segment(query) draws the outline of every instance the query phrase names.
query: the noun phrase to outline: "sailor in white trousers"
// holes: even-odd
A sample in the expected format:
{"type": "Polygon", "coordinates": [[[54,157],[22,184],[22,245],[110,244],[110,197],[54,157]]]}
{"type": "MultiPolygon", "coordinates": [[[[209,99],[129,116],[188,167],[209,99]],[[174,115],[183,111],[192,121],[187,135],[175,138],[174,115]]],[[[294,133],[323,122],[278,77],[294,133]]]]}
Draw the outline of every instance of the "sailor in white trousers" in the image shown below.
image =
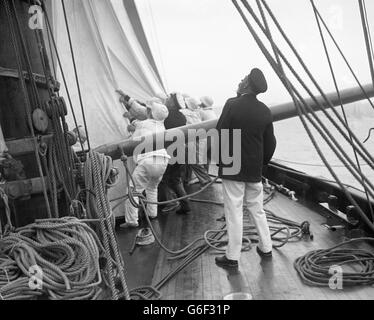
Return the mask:
{"type": "MultiPolygon", "coordinates": [[[[158,199],[158,186],[161,181],[169,163],[170,157],[165,149],[153,151],[149,151],[141,154],[142,150],[135,150],[133,157],[136,165],[135,169],[132,175],[133,178],[131,184],[137,193],[141,193],[146,192],[147,201],[151,203],[146,204],[147,214],[151,219],[157,218],[158,207],[157,203],[158,199]]],[[[140,141],[147,136],[149,137],[156,133],[160,133],[165,131],[164,121],[168,117],[169,113],[167,107],[161,104],[159,99],[152,99],[146,102],[145,106],[143,106],[122,92],[118,91],[121,95],[120,101],[124,104],[128,112],[135,114],[136,119],[141,119],[148,118],[145,120],[135,121],[135,130],[131,139],[140,141]]],[[[122,224],[120,228],[135,228],[139,226],[138,208],[132,205],[129,199],[125,202],[125,213],[126,223],[122,224]]],[[[138,205],[139,200],[136,196],[134,200],[138,205]]]]}
{"type": "MultiPolygon", "coordinates": [[[[169,158],[161,155],[161,156],[148,157],[139,162],[133,174],[134,185],[133,186],[138,193],[146,192],[147,201],[157,203],[158,199],[158,187],[168,166],[169,158]]],[[[125,210],[126,223],[121,226],[122,228],[131,227],[138,227],[138,208],[133,207],[128,199],[126,202],[126,212],[125,210]]],[[[157,218],[158,212],[158,208],[157,204],[147,204],[147,213],[150,218],[153,219],[157,218]]],[[[139,204],[138,198],[134,198],[135,202],[139,204]]]]}
{"type": "Polygon", "coordinates": [[[249,183],[226,180],[222,180],[223,191],[223,195],[225,202],[225,214],[229,240],[226,252],[226,256],[229,260],[238,261],[241,255],[243,234],[243,206],[246,205],[248,210],[252,216],[258,233],[259,241],[259,248],[262,252],[267,253],[272,251],[272,243],[266,215],[263,206],[263,183],[249,183]]]}
{"type": "Polygon", "coordinates": [[[223,186],[223,194],[228,235],[228,244],[226,256],[216,258],[217,265],[224,267],[237,267],[241,256],[243,233],[243,207],[245,203],[252,216],[257,229],[259,240],[257,251],[262,258],[270,258],[272,254],[272,244],[270,231],[263,207],[263,187],[262,183],[263,167],[269,163],[275,151],[276,143],[274,132],[272,113],[268,107],[257,99],[257,95],[267,91],[267,82],[261,70],[255,69],[241,81],[238,90],[238,96],[227,101],[216,128],[220,134],[220,143],[219,176],[222,180],[223,186]],[[237,143],[238,137],[233,136],[235,131],[240,133],[240,148],[234,148],[234,138],[237,143]],[[227,159],[223,156],[225,149],[232,157],[231,163],[226,163],[227,159]],[[228,133],[227,138],[224,132],[228,133]]]}

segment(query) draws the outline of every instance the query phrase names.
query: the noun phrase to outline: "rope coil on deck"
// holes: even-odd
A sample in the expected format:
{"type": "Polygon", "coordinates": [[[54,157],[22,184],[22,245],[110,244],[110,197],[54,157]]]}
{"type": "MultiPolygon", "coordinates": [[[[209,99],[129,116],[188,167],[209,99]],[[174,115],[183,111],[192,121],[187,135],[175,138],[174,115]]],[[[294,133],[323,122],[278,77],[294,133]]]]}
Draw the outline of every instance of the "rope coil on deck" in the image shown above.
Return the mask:
{"type": "MultiPolygon", "coordinates": [[[[142,208],[146,214],[145,215],[148,224],[157,242],[163,250],[170,254],[169,260],[182,260],[176,269],[172,270],[168,275],[153,287],[140,288],[131,290],[130,293],[132,299],[158,299],[162,296],[158,294],[160,289],[177,274],[206,251],[211,248],[220,252],[224,250],[223,246],[227,244],[227,240],[222,239],[227,234],[226,225],[219,230],[207,230],[204,235],[180,250],[173,251],[164,246],[154,229],[147,213],[146,203],[152,203],[147,201],[143,194],[135,192],[130,183],[133,179],[130,171],[127,165],[127,158],[124,154],[121,159],[126,170],[128,194],[125,196],[111,200],[110,202],[122,200],[113,207],[116,208],[124,201],[129,200],[132,205],[138,208],[142,208]],[[138,205],[135,200],[136,196],[140,200],[138,205]]],[[[285,219],[279,217],[270,211],[266,211],[269,222],[273,224],[270,228],[272,232],[272,240],[280,244],[274,244],[274,248],[279,248],[293,240],[300,240],[303,236],[307,234],[312,238],[310,231],[310,225],[308,221],[301,224],[285,219]]],[[[250,225],[249,221],[245,221],[243,243],[243,250],[250,250],[252,243],[259,241],[255,238],[249,238],[257,235],[254,225],[250,225]]],[[[180,198],[169,201],[153,203],[160,205],[171,203],[199,195],[216,182],[218,178],[215,178],[212,182],[197,192],[180,198]]],[[[217,205],[223,205],[223,203],[205,200],[193,199],[198,202],[217,205]]],[[[275,194],[274,190],[270,190],[269,195],[264,201],[264,204],[268,203],[273,199],[275,194]]]]}
{"type": "MultiPolygon", "coordinates": [[[[220,230],[208,230],[202,237],[198,238],[182,249],[175,251],[169,249],[163,244],[156,233],[148,216],[146,205],[150,203],[161,205],[172,203],[193,197],[200,194],[216,182],[218,178],[213,179],[210,183],[195,193],[179,198],[163,202],[150,202],[145,198],[143,194],[137,193],[130,184],[131,180],[134,183],[132,175],[127,164],[127,157],[123,155],[121,159],[125,167],[127,178],[128,195],[122,198],[123,201],[128,199],[132,205],[138,208],[142,208],[146,214],[145,214],[149,227],[154,235],[157,242],[161,247],[165,251],[171,255],[170,260],[175,260],[183,258],[187,256],[197,248],[207,245],[212,248],[218,251],[224,251],[223,246],[227,244],[227,240],[216,240],[209,237],[209,234],[220,234],[223,236],[228,233],[226,229],[220,230]],[[138,205],[134,199],[136,196],[140,200],[138,205]]],[[[272,234],[272,239],[276,242],[280,242],[280,244],[274,244],[273,248],[279,248],[283,246],[293,239],[299,239],[306,233],[310,232],[309,228],[305,229],[306,221],[302,224],[278,217],[274,213],[267,211],[268,220],[274,224],[270,227],[272,234]]],[[[243,241],[243,251],[247,251],[251,249],[251,242],[258,242],[258,239],[251,239],[248,237],[257,235],[256,227],[247,221],[244,226],[243,241]]],[[[270,192],[269,196],[263,202],[267,203],[273,199],[275,192],[270,192]]],[[[211,201],[203,200],[196,200],[200,202],[211,203],[211,201]]],[[[212,204],[221,205],[220,203],[213,201],[212,204]]],[[[120,200],[121,198],[112,200],[120,200]]]]}
{"type": "Polygon", "coordinates": [[[304,256],[299,258],[295,261],[294,266],[303,282],[309,286],[326,287],[331,286],[331,280],[334,274],[335,267],[342,268],[343,273],[341,274],[342,286],[347,287],[370,285],[374,285],[374,253],[367,250],[356,248],[347,248],[347,246],[361,242],[374,242],[374,238],[358,238],[340,244],[329,249],[312,251],[304,256]],[[350,267],[351,271],[343,270],[343,267],[350,267]]]}
{"type": "Polygon", "coordinates": [[[1,239],[0,264],[0,293],[3,300],[16,300],[33,299],[39,296],[45,296],[52,300],[67,299],[71,300],[98,299],[102,292],[101,286],[102,280],[99,263],[99,258],[104,252],[96,233],[89,227],[75,218],[68,217],[60,219],[38,220],[34,224],[18,229],[14,233],[10,233],[1,239]],[[37,276],[32,273],[32,269],[41,271],[37,276]],[[38,280],[39,286],[34,286],[33,279],[38,280]]]}
{"type": "Polygon", "coordinates": [[[127,287],[125,273],[124,262],[119,249],[117,240],[114,229],[114,220],[107,195],[107,188],[114,184],[116,180],[110,179],[112,172],[112,162],[110,158],[98,153],[91,151],[86,162],[85,171],[86,185],[88,189],[94,191],[95,197],[88,191],[87,192],[87,210],[88,214],[91,219],[98,218],[100,234],[103,241],[106,254],[106,258],[105,270],[108,281],[108,286],[111,290],[113,300],[117,300],[121,298],[128,300],[130,299],[130,294],[127,287]]]}
{"type": "MultiPolygon", "coordinates": [[[[91,300],[107,298],[103,289],[107,287],[111,289],[113,299],[130,298],[126,283],[123,260],[119,252],[118,244],[114,232],[114,219],[106,193],[107,188],[116,183],[116,175],[113,168],[111,159],[97,153],[91,152],[86,164],[86,182],[90,189],[95,190],[94,199],[88,197],[88,211],[91,219],[80,220],[74,217],[67,217],[59,219],[38,220],[33,224],[14,230],[9,215],[7,227],[2,235],[0,243],[0,295],[2,300],[15,300],[32,299],[42,296],[54,300],[91,300]],[[103,246],[98,236],[86,223],[100,223],[99,228],[104,244],[103,246]],[[38,288],[29,281],[40,280],[38,288]],[[40,279],[35,277],[34,272],[39,273],[40,279]]],[[[7,197],[1,197],[6,205],[7,197]]],[[[88,196],[92,196],[92,192],[88,191],[88,196]]],[[[75,206],[73,199],[71,205],[75,206]]]]}

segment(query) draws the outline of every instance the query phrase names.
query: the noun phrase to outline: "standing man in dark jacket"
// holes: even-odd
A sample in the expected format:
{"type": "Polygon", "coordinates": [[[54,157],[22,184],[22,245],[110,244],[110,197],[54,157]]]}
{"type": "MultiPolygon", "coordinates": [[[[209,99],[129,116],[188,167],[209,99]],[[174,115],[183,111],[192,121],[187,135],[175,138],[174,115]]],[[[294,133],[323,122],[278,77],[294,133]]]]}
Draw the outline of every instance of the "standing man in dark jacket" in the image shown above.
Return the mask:
{"type": "MultiPolygon", "coordinates": [[[[170,189],[175,192],[176,196],[179,198],[187,196],[187,192],[184,188],[183,181],[183,164],[177,163],[171,165],[169,164],[162,181],[160,185],[161,193],[165,195],[166,201],[173,200],[173,198],[170,189]]],[[[166,100],[166,105],[169,111],[169,116],[164,122],[165,127],[167,130],[185,126],[187,122],[186,118],[180,111],[182,108],[181,103],[185,103],[180,94],[174,93],[166,100]]],[[[190,202],[187,198],[183,200],[181,200],[180,205],[170,204],[163,208],[162,212],[170,212],[176,210],[180,214],[188,214],[191,210],[190,202]]],[[[173,157],[177,155],[169,155],[173,157]]]]}
{"type": "Polygon", "coordinates": [[[265,212],[263,208],[263,195],[262,174],[263,166],[269,163],[275,152],[276,144],[274,133],[272,114],[268,107],[257,99],[258,94],[266,92],[268,87],[263,73],[258,69],[253,69],[250,74],[243,79],[238,88],[238,97],[227,101],[217,127],[222,142],[224,129],[228,130],[230,139],[233,139],[232,130],[241,130],[241,154],[233,154],[233,141],[229,141],[229,149],[234,161],[241,161],[240,172],[236,174],[230,174],[229,165],[222,163],[222,154],[220,154],[219,175],[222,179],[225,212],[229,242],[225,256],[216,259],[217,265],[224,267],[237,267],[241,255],[243,232],[243,206],[245,202],[254,219],[259,237],[259,245],[256,250],[261,257],[272,257],[272,244],[270,232],[265,212]]]}

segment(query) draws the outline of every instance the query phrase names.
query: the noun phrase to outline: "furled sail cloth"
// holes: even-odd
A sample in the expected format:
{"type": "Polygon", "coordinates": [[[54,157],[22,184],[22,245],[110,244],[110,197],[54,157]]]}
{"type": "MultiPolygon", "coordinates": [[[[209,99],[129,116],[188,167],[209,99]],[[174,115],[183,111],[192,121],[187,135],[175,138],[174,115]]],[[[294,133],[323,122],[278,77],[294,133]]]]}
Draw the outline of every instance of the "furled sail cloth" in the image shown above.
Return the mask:
{"type": "MultiPolygon", "coordinates": [[[[124,112],[115,90],[120,88],[134,98],[144,101],[157,93],[164,92],[163,85],[153,61],[149,60],[149,52],[144,53],[144,35],[139,38],[139,23],[133,28],[134,17],[130,17],[122,0],[65,0],[65,4],[78,74],[91,144],[94,147],[107,143],[120,140],[126,137],[127,121],[121,116],[124,112]]],[[[50,2],[53,21],[53,30],[66,79],[79,125],[84,124],[80,107],[78,93],[62,5],[61,0],[54,0],[50,2]]],[[[60,71],[56,76],[62,84],[61,95],[67,98],[60,71]]],[[[71,128],[75,127],[74,122],[70,111],[68,119],[71,128]]],[[[133,3],[132,9],[136,8],[133,1],[125,1],[133,3]]]]}

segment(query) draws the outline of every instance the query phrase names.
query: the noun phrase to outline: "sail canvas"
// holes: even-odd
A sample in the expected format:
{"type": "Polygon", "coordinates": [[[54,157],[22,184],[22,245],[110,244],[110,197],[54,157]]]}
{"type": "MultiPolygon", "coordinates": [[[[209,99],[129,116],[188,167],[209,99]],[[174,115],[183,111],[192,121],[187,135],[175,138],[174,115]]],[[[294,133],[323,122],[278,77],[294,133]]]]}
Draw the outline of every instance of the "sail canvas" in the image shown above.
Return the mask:
{"type": "MultiPolygon", "coordinates": [[[[88,131],[92,147],[124,139],[127,133],[126,128],[128,123],[122,116],[124,110],[118,100],[118,96],[114,91],[119,88],[134,98],[144,101],[159,92],[163,92],[163,87],[156,70],[152,66],[143,50],[122,0],[83,1],[65,0],[65,7],[71,38],[84,109],[87,120],[88,131]]],[[[68,34],[61,1],[51,1],[53,31],[62,65],[67,81],[67,88],[63,84],[61,71],[57,71],[57,78],[62,84],[61,94],[68,100],[66,89],[68,89],[71,96],[78,124],[83,124],[83,120],[69,42],[68,34]]],[[[71,128],[75,125],[70,111],[68,121],[71,128]]]]}

